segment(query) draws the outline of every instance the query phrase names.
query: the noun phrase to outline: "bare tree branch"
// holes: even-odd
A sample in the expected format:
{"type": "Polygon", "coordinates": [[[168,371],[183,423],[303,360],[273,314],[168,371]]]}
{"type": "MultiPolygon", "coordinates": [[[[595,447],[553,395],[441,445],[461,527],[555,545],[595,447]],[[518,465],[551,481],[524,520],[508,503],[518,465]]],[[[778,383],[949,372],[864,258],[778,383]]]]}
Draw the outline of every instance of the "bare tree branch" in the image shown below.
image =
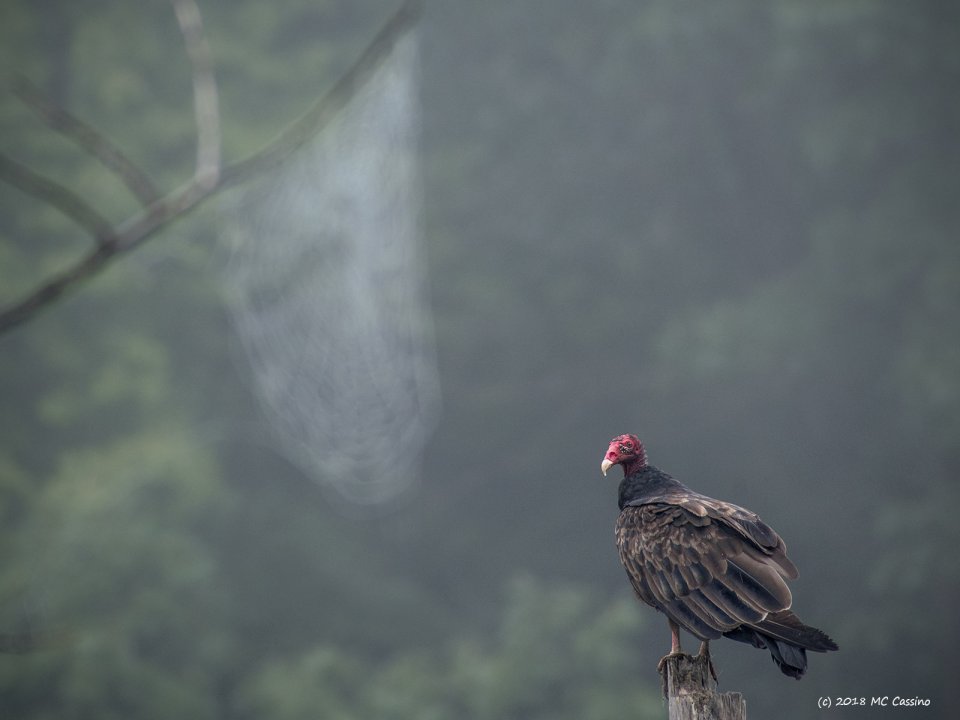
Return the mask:
{"type": "Polygon", "coordinates": [[[122,151],[97,131],[69,113],[50,102],[25,77],[14,80],[13,91],[16,96],[41,117],[48,126],[85,149],[121,180],[143,205],[148,205],[156,201],[161,195],[153,183],[122,151]]]}
{"type": "Polygon", "coordinates": [[[195,179],[204,185],[215,186],[218,180],[220,169],[220,147],[221,143],[218,92],[212,66],[211,52],[203,31],[202,17],[194,0],[171,0],[184,40],[187,54],[193,67],[194,104],[197,129],[197,154],[195,179]]]}
{"type": "Polygon", "coordinates": [[[99,244],[89,253],[61,272],[50,277],[20,300],[6,307],[0,314],[0,335],[30,319],[38,312],[58,299],[69,290],[103,271],[109,264],[145,241],[172,220],[185,214],[217,191],[217,186],[207,188],[194,179],[187,184],[123,223],[114,230],[111,238],[99,244]]]}
{"type": "Polygon", "coordinates": [[[26,166],[0,153],[0,178],[27,194],[31,195],[47,203],[75,222],[90,233],[101,246],[113,236],[113,229],[108,221],[80,197],[67,188],[35,172],[26,166]]]}
{"type": "Polygon", "coordinates": [[[419,16],[420,10],[418,0],[408,0],[385,24],[350,68],[344,73],[333,87],[271,142],[246,158],[224,168],[222,175],[225,184],[241,182],[251,176],[280,163],[323,128],[346,104],[353,95],[367,80],[393,48],[396,43],[413,25],[419,16]]]}
{"type": "MultiPolygon", "coordinates": [[[[98,238],[98,244],[92,251],[61,272],[44,280],[33,290],[0,311],[0,335],[24,323],[72,289],[101,272],[114,260],[140,245],[169,224],[228,187],[246,181],[281,162],[326,125],[389,54],[398,40],[411,28],[419,14],[417,2],[412,0],[404,4],[373,39],[357,60],[328,92],[275,139],[246,158],[224,168],[219,172],[219,122],[206,111],[197,110],[198,136],[198,158],[197,171],[192,179],[166,196],[152,202],[140,212],[114,227],[93,226],[92,219],[99,216],[79,198],[60,186],[33,173],[17,163],[4,159],[9,168],[0,177],[56,207],[75,220],[98,238]],[[63,206],[71,207],[70,198],[92,214],[80,221],[76,212],[70,213],[63,206]],[[210,148],[215,139],[215,151],[210,148]]],[[[208,103],[216,98],[214,84],[212,96],[205,80],[197,81],[197,74],[204,74],[202,58],[199,64],[194,60],[195,105],[208,103]],[[196,92],[198,81],[202,91],[196,92]]],[[[189,33],[202,33],[202,23],[192,24],[188,16],[189,33]]],[[[197,9],[192,0],[172,0],[176,6],[185,3],[197,9]]],[[[188,31],[184,31],[187,46],[199,41],[186,39],[188,31]]],[[[4,171],[4,163],[0,162],[0,171],[4,171]]]]}

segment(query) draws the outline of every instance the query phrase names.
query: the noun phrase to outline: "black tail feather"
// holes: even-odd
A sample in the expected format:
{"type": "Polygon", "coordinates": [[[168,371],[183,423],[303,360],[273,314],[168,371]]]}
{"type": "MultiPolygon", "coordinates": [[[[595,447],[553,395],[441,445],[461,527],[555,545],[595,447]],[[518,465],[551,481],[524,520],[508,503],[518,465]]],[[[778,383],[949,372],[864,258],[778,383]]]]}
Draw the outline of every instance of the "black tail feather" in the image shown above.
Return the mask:
{"type": "Polygon", "coordinates": [[[784,674],[799,680],[806,671],[807,663],[806,650],[801,647],[784,642],[768,636],[762,636],[771,655],[773,660],[784,674]]]}
{"type": "Polygon", "coordinates": [[[803,624],[797,616],[787,609],[769,615],[761,622],[751,626],[755,629],[774,638],[811,650],[819,652],[835,651],[839,648],[832,639],[819,629],[803,624]]]}
{"type": "Polygon", "coordinates": [[[785,675],[798,679],[802,677],[807,667],[806,650],[825,652],[839,649],[835,642],[819,629],[804,625],[790,610],[784,610],[770,615],[759,623],[752,625],[745,625],[723,634],[727,637],[750,644],[759,649],[768,649],[774,661],[785,675]]]}
{"type": "Polygon", "coordinates": [[[773,660],[785,675],[798,679],[802,677],[807,667],[807,661],[805,648],[777,639],[746,626],[742,626],[723,634],[728,638],[747,643],[759,649],[769,649],[773,660]]]}

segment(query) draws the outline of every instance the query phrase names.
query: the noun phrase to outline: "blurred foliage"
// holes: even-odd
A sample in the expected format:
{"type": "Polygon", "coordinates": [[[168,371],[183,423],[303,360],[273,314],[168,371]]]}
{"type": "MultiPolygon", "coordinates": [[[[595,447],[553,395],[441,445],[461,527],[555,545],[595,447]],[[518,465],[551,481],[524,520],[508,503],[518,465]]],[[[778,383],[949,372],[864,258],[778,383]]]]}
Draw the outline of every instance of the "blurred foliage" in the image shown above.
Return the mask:
{"type": "MultiPolygon", "coordinates": [[[[949,659],[958,633],[957,481],[960,470],[960,206],[956,201],[960,168],[960,7],[945,0],[890,4],[862,0],[674,2],[426,2],[421,34],[426,228],[445,408],[417,496],[393,508],[345,508],[274,452],[257,414],[217,287],[216,215],[211,211],[180,222],[35,321],[0,340],[0,632],[40,633],[41,650],[0,657],[0,717],[559,718],[663,717],[653,668],[669,642],[662,620],[634,604],[612,548],[614,488],[598,476],[599,453],[612,435],[633,430],[645,438],[652,461],[699,490],[752,507],[784,535],[803,574],[794,589],[797,613],[837,638],[842,652],[812,659],[809,678],[787,686],[761,654],[724,642],[714,650],[724,687],[745,692],[753,714],[805,719],[821,695],[920,695],[944,718],[960,703],[949,659]]],[[[189,68],[168,2],[5,2],[0,10],[0,64],[10,76],[21,74],[115,140],[166,189],[190,174],[194,148],[189,68]]],[[[226,156],[235,160],[269,139],[331,84],[394,9],[392,4],[341,0],[201,1],[222,94],[226,156]]],[[[53,210],[0,184],[0,302],[8,301],[88,248],[88,240],[53,210]]],[[[0,150],[84,193],[111,220],[132,212],[136,203],[110,175],[6,94],[0,100],[0,150]]]]}
{"type": "Polygon", "coordinates": [[[511,718],[620,718],[626,706],[639,718],[661,716],[662,702],[648,685],[635,680],[638,617],[628,597],[606,605],[579,589],[543,585],[524,575],[510,583],[500,625],[489,638],[459,637],[432,652],[422,651],[407,652],[383,662],[364,662],[348,651],[332,647],[314,648],[298,659],[269,664],[243,692],[242,707],[253,716],[297,720],[316,717],[318,707],[325,716],[342,720],[369,718],[421,719],[462,717],[492,720],[511,718]]]}

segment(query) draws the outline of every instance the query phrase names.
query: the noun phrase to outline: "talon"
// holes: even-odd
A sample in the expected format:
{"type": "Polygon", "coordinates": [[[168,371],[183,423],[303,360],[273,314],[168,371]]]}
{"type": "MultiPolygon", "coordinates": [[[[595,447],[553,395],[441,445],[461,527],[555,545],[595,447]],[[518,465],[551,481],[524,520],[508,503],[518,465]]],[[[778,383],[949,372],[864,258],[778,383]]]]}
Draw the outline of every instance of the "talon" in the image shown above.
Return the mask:
{"type": "Polygon", "coordinates": [[[657,670],[658,668],[658,673],[663,674],[665,665],[668,660],[672,658],[683,656],[685,654],[681,651],[671,652],[661,658],[658,663],[657,670]]]}
{"type": "Polygon", "coordinates": [[[657,666],[657,671],[661,678],[661,695],[665,700],[668,696],[669,685],[668,678],[668,674],[666,666],[667,663],[670,659],[685,656],[683,652],[678,649],[674,651],[672,651],[660,659],[657,666]]]}
{"type": "Polygon", "coordinates": [[[709,641],[702,641],[698,653],[698,658],[705,657],[707,662],[710,673],[715,683],[718,683],[718,679],[712,661],[709,649],[709,641]]]}

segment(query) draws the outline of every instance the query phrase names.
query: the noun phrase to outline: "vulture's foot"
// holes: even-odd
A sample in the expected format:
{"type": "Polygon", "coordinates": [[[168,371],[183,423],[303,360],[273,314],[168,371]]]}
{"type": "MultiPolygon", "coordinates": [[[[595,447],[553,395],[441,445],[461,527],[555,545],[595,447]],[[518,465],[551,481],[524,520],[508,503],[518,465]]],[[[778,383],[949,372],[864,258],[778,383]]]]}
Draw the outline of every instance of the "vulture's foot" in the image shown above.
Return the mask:
{"type": "Polygon", "coordinates": [[[698,658],[706,658],[710,673],[715,683],[718,683],[718,679],[712,660],[709,649],[709,641],[702,641],[698,653],[698,658]]]}
{"type": "Polygon", "coordinates": [[[659,660],[657,668],[658,671],[661,675],[665,673],[665,668],[667,661],[673,658],[685,655],[686,654],[679,650],[677,651],[673,651],[664,656],[659,660]]]}

